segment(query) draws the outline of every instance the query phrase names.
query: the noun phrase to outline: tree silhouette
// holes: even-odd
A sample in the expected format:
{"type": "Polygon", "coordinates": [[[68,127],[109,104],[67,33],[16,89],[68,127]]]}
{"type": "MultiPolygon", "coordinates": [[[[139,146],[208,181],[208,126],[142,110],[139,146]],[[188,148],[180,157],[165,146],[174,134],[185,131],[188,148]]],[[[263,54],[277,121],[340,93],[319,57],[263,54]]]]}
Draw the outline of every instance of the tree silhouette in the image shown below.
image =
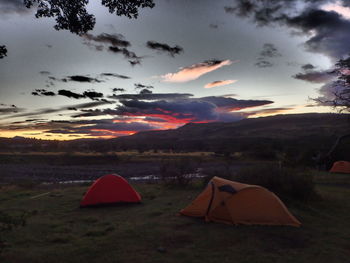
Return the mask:
{"type": "MultiPolygon", "coordinates": [[[[47,17],[53,17],[56,21],[56,25],[53,27],[57,30],[68,30],[73,33],[80,35],[86,33],[94,28],[96,21],[95,15],[88,13],[87,8],[86,7],[90,0],[24,0],[24,5],[28,8],[36,7],[37,9],[35,16],[38,18],[47,17]]],[[[137,18],[139,13],[138,12],[139,8],[144,8],[148,7],[151,8],[155,7],[154,0],[101,0],[102,5],[106,6],[110,13],[114,13],[118,16],[125,16],[129,18],[137,18]]],[[[7,51],[6,46],[0,46],[0,59],[5,58],[7,51]]]]}
{"type": "Polygon", "coordinates": [[[335,92],[335,98],[333,102],[333,105],[346,111],[350,112],[350,56],[349,54],[348,58],[339,60],[336,64],[335,66],[336,66],[335,72],[338,76],[338,80],[336,81],[337,85],[341,87],[340,91],[335,92]]]}
{"type": "MultiPolygon", "coordinates": [[[[24,3],[27,8],[30,8],[37,3],[37,11],[35,16],[38,18],[45,17],[55,17],[56,21],[56,25],[53,27],[57,30],[68,30],[71,32],[79,35],[87,32],[93,29],[96,22],[95,16],[88,13],[86,7],[90,0],[24,0],[24,3]]],[[[153,8],[155,4],[154,4],[153,0],[102,0],[101,3],[108,8],[110,13],[114,13],[119,16],[126,16],[129,18],[138,18],[138,8],[153,8]]]]}
{"type": "Polygon", "coordinates": [[[7,56],[7,51],[6,46],[0,46],[0,59],[5,58],[3,57],[7,56]]]}
{"type": "Polygon", "coordinates": [[[340,112],[346,111],[350,113],[350,55],[345,59],[340,59],[335,65],[335,69],[331,73],[335,74],[338,76],[336,81],[332,82],[330,86],[333,90],[332,94],[335,95],[330,99],[324,99],[320,98],[315,100],[322,104],[328,105],[332,106],[340,112]]]}
{"type": "MultiPolygon", "coordinates": [[[[321,104],[326,105],[330,105],[339,112],[350,112],[350,55],[344,59],[340,59],[335,65],[335,69],[331,72],[338,76],[336,81],[332,82],[330,88],[334,89],[333,90],[333,98],[329,99],[325,99],[319,98],[314,100],[321,104]]],[[[328,169],[334,163],[333,157],[339,145],[345,140],[350,138],[349,128],[344,133],[337,138],[335,142],[330,149],[326,154],[319,154],[315,159],[317,163],[325,163],[328,169]]]]}

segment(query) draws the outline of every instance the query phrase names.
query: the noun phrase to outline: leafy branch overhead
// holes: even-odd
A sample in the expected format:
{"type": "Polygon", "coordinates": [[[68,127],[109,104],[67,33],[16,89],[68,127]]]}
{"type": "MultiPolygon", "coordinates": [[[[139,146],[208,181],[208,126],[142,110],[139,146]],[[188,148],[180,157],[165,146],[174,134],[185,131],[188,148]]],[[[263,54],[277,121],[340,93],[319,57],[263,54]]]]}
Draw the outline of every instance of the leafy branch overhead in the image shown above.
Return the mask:
{"type": "MultiPolygon", "coordinates": [[[[36,16],[37,18],[44,17],[54,17],[56,20],[56,25],[53,27],[57,30],[68,30],[71,32],[79,35],[85,33],[94,28],[96,21],[95,15],[88,13],[87,8],[88,0],[24,0],[24,5],[28,8],[35,6],[37,9],[36,16]]],[[[126,16],[129,18],[138,18],[138,9],[147,7],[152,8],[155,6],[153,0],[102,0],[101,3],[108,8],[110,13],[114,13],[119,16],[126,16]]]]}
{"type": "MultiPolygon", "coordinates": [[[[73,33],[80,35],[86,33],[94,28],[96,21],[95,16],[87,12],[87,6],[90,0],[24,0],[24,5],[28,8],[37,7],[36,18],[47,17],[54,17],[56,20],[56,25],[53,27],[57,30],[68,30],[73,33]]],[[[110,13],[114,13],[118,16],[125,16],[129,18],[137,18],[139,13],[138,12],[139,8],[147,8],[145,7],[153,8],[155,5],[153,0],[102,0],[101,3],[108,8],[110,13]]],[[[0,59],[4,58],[7,54],[6,46],[0,45],[0,59]]]]}

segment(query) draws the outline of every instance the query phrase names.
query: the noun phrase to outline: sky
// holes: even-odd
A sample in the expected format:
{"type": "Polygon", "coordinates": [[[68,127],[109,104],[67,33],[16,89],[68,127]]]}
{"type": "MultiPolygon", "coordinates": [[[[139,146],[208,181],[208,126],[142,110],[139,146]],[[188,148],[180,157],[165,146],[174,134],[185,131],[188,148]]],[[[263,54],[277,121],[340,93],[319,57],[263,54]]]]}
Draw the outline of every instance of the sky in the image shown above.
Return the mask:
{"type": "MultiPolygon", "coordinates": [[[[154,0],[154,7],[139,8],[137,18],[130,18],[107,12],[108,8],[99,1],[87,1],[86,12],[94,17],[96,22],[92,29],[78,35],[67,30],[56,30],[57,22],[54,18],[41,17],[36,19],[37,5],[27,9],[21,0],[0,0],[0,46],[6,46],[7,53],[0,61],[0,137],[22,136],[31,138],[67,140],[82,138],[111,138],[145,131],[176,128],[189,123],[227,122],[277,114],[289,114],[313,112],[331,112],[331,108],[314,102],[312,98],[330,98],[335,77],[331,72],[336,62],[350,54],[350,0],[271,1],[263,0],[154,0]]],[[[51,0],[38,0],[49,5],[51,0]]]]}

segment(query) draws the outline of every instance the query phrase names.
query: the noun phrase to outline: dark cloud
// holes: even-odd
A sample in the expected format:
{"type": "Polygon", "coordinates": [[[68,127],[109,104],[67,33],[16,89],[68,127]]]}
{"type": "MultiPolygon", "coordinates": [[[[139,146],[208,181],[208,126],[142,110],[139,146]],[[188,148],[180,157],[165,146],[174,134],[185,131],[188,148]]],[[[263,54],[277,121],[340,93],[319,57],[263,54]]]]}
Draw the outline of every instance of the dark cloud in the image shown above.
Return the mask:
{"type": "Polygon", "coordinates": [[[125,48],[122,48],[114,46],[111,46],[107,49],[110,51],[114,53],[121,53],[127,58],[135,58],[136,56],[137,55],[133,52],[131,52],[125,48]]]}
{"type": "Polygon", "coordinates": [[[273,66],[273,63],[266,60],[258,60],[255,64],[255,66],[262,68],[271,67],[273,66]]]}
{"type": "Polygon", "coordinates": [[[314,65],[310,64],[305,64],[300,67],[305,71],[312,70],[316,68],[314,65]]]}
{"type": "Polygon", "coordinates": [[[296,79],[302,80],[314,83],[326,83],[332,80],[336,77],[335,74],[328,71],[307,71],[303,73],[299,73],[293,76],[296,79]]]}
{"type": "Polygon", "coordinates": [[[122,105],[117,107],[118,115],[143,116],[159,117],[161,118],[170,120],[170,118],[184,122],[203,121],[210,120],[214,118],[214,112],[215,106],[212,104],[198,100],[184,100],[168,101],[162,100],[149,102],[137,100],[126,100],[120,101],[122,105]]]}
{"type": "Polygon", "coordinates": [[[108,115],[120,118],[140,118],[144,121],[159,123],[178,125],[191,122],[233,121],[244,118],[246,115],[233,111],[254,107],[268,105],[274,102],[267,100],[240,100],[232,98],[214,96],[198,98],[189,98],[192,94],[126,94],[112,97],[119,100],[119,105],[113,109],[82,109],[80,113],[74,114],[72,118],[104,116],[108,115]]]}
{"type": "Polygon", "coordinates": [[[277,48],[271,43],[265,43],[263,46],[262,50],[260,51],[259,56],[255,65],[261,68],[272,67],[273,65],[273,63],[269,60],[272,58],[278,57],[282,56],[279,52],[277,48]]]}
{"type": "Polygon", "coordinates": [[[101,76],[116,77],[116,78],[127,79],[131,79],[131,77],[124,75],[122,75],[114,73],[101,73],[101,76]]]}
{"type": "MultiPolygon", "coordinates": [[[[78,99],[85,98],[89,98],[93,100],[96,100],[101,98],[104,96],[103,93],[101,93],[93,91],[84,91],[83,94],[75,93],[68,90],[59,90],[58,93],[58,95],[65,96],[71,98],[78,99]]],[[[109,101],[104,101],[107,102],[109,101]]]]}
{"type": "MultiPolygon", "coordinates": [[[[46,108],[31,112],[22,113],[13,115],[9,117],[1,118],[4,119],[20,117],[26,117],[39,116],[52,113],[65,112],[63,111],[71,110],[74,108],[79,109],[83,109],[96,107],[108,104],[110,104],[110,102],[100,101],[97,101],[93,102],[78,104],[60,107],[58,108],[46,108]]],[[[16,108],[17,112],[25,111],[23,109],[16,108]]]]}
{"type": "Polygon", "coordinates": [[[54,92],[45,90],[46,89],[35,89],[31,94],[35,96],[55,96],[56,94],[54,92]]]}
{"type": "MultiPolygon", "coordinates": [[[[272,1],[268,0],[235,0],[233,6],[225,6],[224,9],[226,13],[236,15],[240,17],[247,17],[260,26],[268,25],[272,23],[281,21],[281,20],[285,19],[285,16],[288,16],[290,12],[297,9],[297,4],[298,0],[291,0],[287,1],[283,0],[276,0],[272,1]]],[[[318,0],[306,0],[307,4],[318,0]]],[[[325,2],[320,0],[319,2],[325,2]]]]}
{"type": "Polygon", "coordinates": [[[307,34],[313,31],[312,37],[305,42],[305,46],[308,51],[324,54],[333,59],[333,61],[337,60],[350,53],[349,42],[350,44],[350,21],[345,19],[340,15],[334,12],[330,12],[322,10],[307,10],[298,16],[287,19],[287,24],[292,27],[299,29],[302,32],[307,34]]]}
{"type": "Polygon", "coordinates": [[[230,14],[234,14],[236,10],[236,8],[229,6],[225,6],[224,8],[225,12],[230,14]]]}
{"type": "Polygon", "coordinates": [[[219,26],[216,24],[211,24],[213,23],[209,24],[209,28],[214,29],[218,29],[219,26]]]}
{"type": "Polygon", "coordinates": [[[132,134],[141,131],[158,129],[160,126],[154,126],[150,124],[143,122],[133,121],[135,122],[130,122],[126,119],[119,118],[121,121],[115,122],[116,118],[112,118],[114,119],[95,120],[54,122],[48,124],[47,127],[52,126],[52,129],[45,131],[46,133],[59,134],[82,134],[90,136],[123,136],[132,134]],[[83,124],[89,125],[87,126],[83,124]]]}
{"type": "Polygon", "coordinates": [[[269,58],[282,56],[279,52],[277,48],[271,43],[265,43],[263,46],[263,48],[259,55],[260,55],[261,58],[269,58]]]}
{"type": "Polygon", "coordinates": [[[65,96],[69,98],[71,98],[78,99],[85,98],[85,96],[81,94],[75,93],[68,90],[59,90],[58,93],[58,95],[65,96]]]}
{"type": "Polygon", "coordinates": [[[305,64],[301,66],[301,68],[303,72],[297,74],[293,76],[293,78],[306,81],[313,83],[326,83],[335,79],[336,75],[334,71],[332,70],[315,70],[316,68],[314,65],[310,64],[305,64]]]}
{"type": "Polygon", "coordinates": [[[160,52],[164,52],[173,57],[177,54],[179,54],[183,52],[183,48],[177,45],[176,45],[173,47],[169,46],[168,44],[156,42],[157,41],[147,41],[146,46],[151,49],[156,50],[160,52]]]}
{"type": "Polygon", "coordinates": [[[201,122],[224,121],[234,121],[243,118],[242,114],[233,112],[231,111],[252,107],[265,105],[273,103],[272,101],[248,100],[239,100],[231,98],[217,97],[211,96],[213,97],[208,97],[188,99],[181,99],[169,101],[163,100],[151,101],[143,101],[134,99],[130,100],[120,100],[121,105],[116,108],[118,115],[137,116],[145,116],[161,118],[173,123],[201,122]]]}
{"type": "Polygon", "coordinates": [[[78,109],[88,108],[100,106],[108,104],[110,104],[110,102],[108,101],[100,101],[102,100],[99,101],[91,102],[79,104],[71,106],[69,107],[74,107],[78,109]]]}
{"type": "Polygon", "coordinates": [[[49,75],[52,74],[48,71],[40,71],[39,73],[42,75],[49,75]]]}
{"type": "Polygon", "coordinates": [[[115,92],[124,92],[127,91],[123,88],[113,88],[112,91],[115,92]]]}
{"type": "Polygon", "coordinates": [[[16,107],[0,107],[0,114],[3,115],[14,113],[17,113],[22,111],[25,109],[21,109],[16,107]]]}
{"type": "Polygon", "coordinates": [[[91,34],[83,34],[81,37],[87,41],[83,43],[85,44],[95,46],[97,42],[98,43],[101,43],[110,45],[116,47],[127,47],[131,46],[130,42],[126,40],[122,34],[114,34],[102,33],[102,34],[95,36],[91,34]]]}
{"type": "MultiPolygon", "coordinates": [[[[97,109],[93,110],[92,109],[89,109],[85,110],[81,110],[81,112],[73,115],[70,117],[74,118],[91,117],[100,116],[104,116],[109,115],[109,114],[107,110],[101,110],[97,109]]],[[[112,114],[110,115],[114,115],[116,114],[112,114]]]]}
{"type": "Polygon", "coordinates": [[[83,34],[82,37],[84,40],[84,44],[95,49],[97,51],[102,51],[106,49],[111,52],[123,54],[126,59],[128,59],[129,63],[133,66],[141,63],[142,57],[137,56],[134,52],[128,49],[131,45],[130,41],[125,40],[124,36],[120,34],[114,34],[102,33],[102,34],[95,36],[91,34],[83,34]]]}
{"type": "MultiPolygon", "coordinates": [[[[91,77],[88,75],[70,75],[72,76],[68,76],[61,78],[60,78],[53,76],[48,76],[48,80],[46,80],[47,86],[53,86],[56,84],[53,82],[66,82],[64,83],[70,82],[89,83],[100,83],[105,81],[96,77],[91,77]]],[[[99,75],[102,76],[109,76],[123,78],[127,78],[129,77],[121,75],[110,73],[103,73],[99,75]]],[[[47,71],[41,71],[40,74],[44,75],[48,75],[51,73],[47,71]]]]}
{"type": "Polygon", "coordinates": [[[141,60],[128,60],[128,61],[132,67],[133,66],[140,65],[141,64],[141,60]]]}
{"type": "Polygon", "coordinates": [[[140,94],[152,94],[152,91],[148,89],[144,88],[146,89],[142,89],[139,93],[140,94]]]}
{"type": "Polygon", "coordinates": [[[114,131],[138,131],[151,130],[155,129],[155,127],[145,123],[136,123],[138,122],[130,123],[116,123],[110,122],[112,123],[97,124],[91,125],[88,127],[72,127],[65,129],[53,130],[45,131],[48,133],[53,133],[68,134],[73,133],[71,134],[78,133],[89,134],[93,133],[93,130],[97,130],[114,131]]]}
{"type": "Polygon", "coordinates": [[[11,105],[6,104],[2,103],[0,103],[0,106],[7,107],[17,108],[17,106],[13,104],[11,105]]]}
{"type": "Polygon", "coordinates": [[[158,129],[159,127],[145,122],[131,121],[127,118],[112,118],[114,119],[92,120],[64,121],[56,120],[57,121],[33,122],[35,123],[27,122],[17,122],[10,125],[4,126],[0,125],[0,129],[13,130],[22,130],[24,131],[29,129],[37,131],[41,131],[41,133],[48,134],[70,134],[74,135],[83,134],[89,136],[118,136],[129,135],[139,131],[150,130],[158,129]],[[116,122],[114,121],[119,120],[116,122]]]}
{"type": "Polygon", "coordinates": [[[93,91],[86,91],[83,93],[83,97],[84,96],[93,100],[100,98],[102,98],[104,96],[103,93],[101,93],[93,91]]]}
{"type": "Polygon", "coordinates": [[[96,78],[92,78],[87,76],[79,75],[72,75],[74,76],[69,76],[65,79],[67,79],[67,81],[84,82],[92,83],[93,82],[98,82],[96,83],[102,82],[102,81],[96,78]]]}
{"type": "MultiPolygon", "coordinates": [[[[233,7],[225,8],[226,12],[240,16],[249,18],[255,23],[261,26],[274,25],[279,24],[293,29],[295,33],[304,34],[308,39],[304,44],[308,51],[320,53],[328,56],[334,62],[348,54],[350,50],[348,43],[350,43],[350,20],[346,19],[339,14],[333,11],[329,11],[321,10],[322,4],[334,2],[329,0],[312,0],[304,1],[302,5],[300,1],[296,0],[285,1],[281,0],[270,1],[266,0],[237,0],[233,7]]],[[[349,6],[349,1],[342,1],[343,6],[349,6]]]]}
{"type": "Polygon", "coordinates": [[[108,97],[112,99],[123,100],[128,99],[135,100],[168,100],[185,99],[190,97],[194,95],[186,93],[185,93],[147,93],[143,94],[123,94],[110,96],[108,97]]]}
{"type": "Polygon", "coordinates": [[[239,109],[246,108],[261,106],[271,104],[273,103],[273,101],[267,100],[240,100],[232,98],[225,97],[219,96],[208,96],[210,97],[206,97],[200,98],[201,101],[205,101],[211,103],[215,105],[219,108],[223,108],[231,110],[235,110],[239,109]]]}
{"type": "Polygon", "coordinates": [[[149,89],[153,89],[154,87],[150,85],[144,85],[139,83],[135,83],[134,85],[135,89],[145,89],[143,88],[149,89]]]}

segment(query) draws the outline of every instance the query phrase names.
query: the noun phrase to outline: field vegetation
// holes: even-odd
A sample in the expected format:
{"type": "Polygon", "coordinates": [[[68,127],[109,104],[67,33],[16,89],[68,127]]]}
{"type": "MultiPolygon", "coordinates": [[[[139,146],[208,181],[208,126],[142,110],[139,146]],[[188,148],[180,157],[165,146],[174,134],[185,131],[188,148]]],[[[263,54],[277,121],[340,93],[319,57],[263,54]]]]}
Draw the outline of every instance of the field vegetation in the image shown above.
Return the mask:
{"type": "Polygon", "coordinates": [[[350,176],[313,172],[315,191],[319,197],[304,201],[296,199],[288,204],[288,208],[302,223],[301,227],[236,226],[213,223],[207,223],[202,220],[180,216],[176,214],[200,193],[207,178],[195,180],[186,185],[152,184],[132,184],[143,196],[142,203],[135,205],[80,209],[78,204],[89,185],[74,186],[44,185],[19,186],[15,185],[3,185],[0,190],[2,215],[0,214],[1,227],[0,262],[131,262],[224,262],[312,262],[329,263],[346,262],[349,258],[350,212],[350,176]]]}

